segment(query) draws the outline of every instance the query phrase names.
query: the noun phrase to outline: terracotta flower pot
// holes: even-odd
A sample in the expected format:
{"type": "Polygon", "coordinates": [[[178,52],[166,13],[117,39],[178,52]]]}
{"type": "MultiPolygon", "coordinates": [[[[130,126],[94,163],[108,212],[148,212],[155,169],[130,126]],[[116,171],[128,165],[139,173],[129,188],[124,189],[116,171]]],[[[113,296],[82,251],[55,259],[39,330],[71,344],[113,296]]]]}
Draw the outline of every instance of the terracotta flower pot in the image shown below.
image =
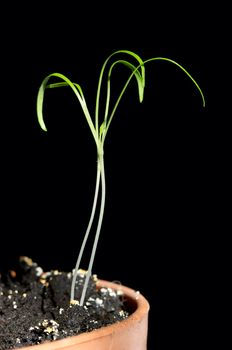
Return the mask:
{"type": "Polygon", "coordinates": [[[24,347],[19,349],[24,350],[28,350],[32,349],[39,350],[147,350],[147,344],[148,320],[149,305],[148,301],[139,293],[127,287],[114,283],[102,280],[98,280],[98,287],[108,287],[117,290],[122,290],[128,302],[128,307],[134,312],[126,319],[117,323],[86,333],[83,333],[79,335],[38,345],[24,347]]]}

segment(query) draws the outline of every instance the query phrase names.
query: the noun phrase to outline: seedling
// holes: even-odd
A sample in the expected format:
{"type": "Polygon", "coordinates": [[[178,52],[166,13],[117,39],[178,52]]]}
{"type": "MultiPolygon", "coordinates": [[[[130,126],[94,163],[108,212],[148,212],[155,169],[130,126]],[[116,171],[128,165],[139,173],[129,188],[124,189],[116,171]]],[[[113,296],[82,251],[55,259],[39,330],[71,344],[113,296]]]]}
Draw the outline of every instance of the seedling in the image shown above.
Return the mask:
{"type": "Polygon", "coordinates": [[[186,69],[178,63],[169,58],[161,57],[154,57],[144,61],[134,52],[126,50],[120,50],[112,53],[105,61],[100,72],[96,96],[95,112],[94,123],[90,114],[80,85],[71,81],[68,77],[59,73],[54,73],[50,74],[43,80],[38,92],[37,101],[37,113],[39,124],[44,131],[47,131],[44,121],[43,114],[43,106],[45,89],[49,88],[70,87],[76,96],[82,108],[85,117],[95,142],[97,151],[97,165],[95,191],[90,218],[78,256],[72,279],[71,290],[71,297],[70,302],[74,302],[74,298],[75,285],[80,264],[92,226],[96,212],[96,208],[100,196],[100,208],[94,241],[81,297],[80,305],[84,304],[86,292],[93,265],[101,230],[105,205],[106,190],[106,186],[104,164],[104,143],[111,123],[117,109],[118,105],[128,86],[132,79],[136,79],[138,89],[139,101],[143,102],[145,83],[145,64],[157,61],[165,61],[174,65],[184,72],[188,76],[199,92],[204,106],[205,106],[205,99],[202,90],[194,79],[186,69]],[[111,76],[114,68],[119,65],[124,65],[129,69],[130,74],[113,106],[110,106],[111,90],[111,76]],[[103,79],[106,74],[106,94],[104,99],[105,107],[103,116],[99,116],[100,100],[103,101],[102,95],[103,83],[103,79]],[[51,78],[58,78],[60,82],[49,83],[51,78]],[[112,60],[117,56],[125,57],[123,58],[112,60]],[[99,190],[101,187],[101,193],[99,190]]]}

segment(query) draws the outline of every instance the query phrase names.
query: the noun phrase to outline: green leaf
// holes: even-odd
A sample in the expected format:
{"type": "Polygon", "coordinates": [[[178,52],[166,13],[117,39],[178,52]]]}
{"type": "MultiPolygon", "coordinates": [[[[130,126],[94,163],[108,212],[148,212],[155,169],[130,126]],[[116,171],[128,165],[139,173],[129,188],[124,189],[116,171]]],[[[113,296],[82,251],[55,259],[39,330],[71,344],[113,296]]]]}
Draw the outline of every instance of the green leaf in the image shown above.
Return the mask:
{"type": "Polygon", "coordinates": [[[127,50],[118,50],[110,55],[106,60],[103,65],[100,73],[97,92],[96,98],[95,117],[95,126],[96,130],[98,130],[99,120],[99,113],[100,97],[102,86],[103,77],[106,66],[110,59],[115,55],[121,54],[125,54],[130,56],[134,58],[139,64],[137,68],[131,63],[127,61],[123,60],[116,61],[116,62],[112,64],[110,68],[108,73],[107,86],[107,92],[104,121],[108,118],[109,105],[110,99],[110,75],[115,64],[120,63],[127,65],[130,69],[134,70],[135,76],[137,80],[138,84],[139,95],[140,103],[141,101],[142,103],[145,84],[145,68],[143,62],[143,61],[138,55],[131,51],[127,50]],[[139,68],[141,72],[138,71],[139,68]]]}
{"type": "Polygon", "coordinates": [[[144,64],[150,62],[160,60],[169,62],[175,65],[181,69],[190,79],[192,81],[199,92],[201,96],[203,105],[204,108],[205,106],[205,98],[203,93],[200,87],[196,81],[188,71],[181,65],[175,61],[171,59],[163,57],[154,57],[156,58],[151,58],[145,61],[144,60],[144,64]]]}
{"type": "Polygon", "coordinates": [[[43,130],[47,131],[46,124],[45,126],[43,115],[43,109],[44,93],[46,88],[54,88],[68,86],[72,89],[78,99],[80,103],[85,116],[96,143],[96,145],[98,145],[97,134],[86,104],[82,90],[79,84],[74,83],[70,81],[67,77],[62,74],[58,73],[53,73],[49,75],[43,80],[43,81],[39,89],[37,99],[37,112],[38,120],[40,125],[43,130]],[[48,84],[48,80],[52,77],[57,77],[63,80],[65,81],[56,83],[48,84]]]}

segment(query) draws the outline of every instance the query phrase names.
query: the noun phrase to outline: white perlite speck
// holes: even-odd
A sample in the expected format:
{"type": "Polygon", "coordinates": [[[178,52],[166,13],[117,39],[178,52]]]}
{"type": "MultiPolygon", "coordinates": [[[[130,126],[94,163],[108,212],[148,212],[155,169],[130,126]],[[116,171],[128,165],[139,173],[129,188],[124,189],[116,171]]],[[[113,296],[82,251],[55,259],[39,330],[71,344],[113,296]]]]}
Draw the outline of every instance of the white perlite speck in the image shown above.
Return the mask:
{"type": "Polygon", "coordinates": [[[103,304],[103,300],[99,298],[96,298],[96,304],[98,305],[102,305],[103,304]]]}
{"type": "Polygon", "coordinates": [[[61,315],[63,313],[64,309],[62,308],[59,309],[59,314],[61,315]]]}
{"type": "Polygon", "coordinates": [[[38,276],[38,277],[42,275],[43,271],[44,270],[40,267],[36,267],[35,272],[36,270],[36,276],[38,276]]]}
{"type": "Polygon", "coordinates": [[[43,332],[49,334],[51,334],[53,338],[53,340],[55,340],[59,334],[59,333],[58,329],[59,325],[56,321],[52,320],[53,319],[49,320],[45,319],[42,323],[42,325],[44,328],[43,332]]]}
{"type": "Polygon", "coordinates": [[[124,316],[125,314],[126,313],[122,310],[120,310],[119,313],[120,316],[124,316]]]}
{"type": "Polygon", "coordinates": [[[117,295],[119,296],[123,295],[123,291],[121,290],[117,290],[117,295]]]}

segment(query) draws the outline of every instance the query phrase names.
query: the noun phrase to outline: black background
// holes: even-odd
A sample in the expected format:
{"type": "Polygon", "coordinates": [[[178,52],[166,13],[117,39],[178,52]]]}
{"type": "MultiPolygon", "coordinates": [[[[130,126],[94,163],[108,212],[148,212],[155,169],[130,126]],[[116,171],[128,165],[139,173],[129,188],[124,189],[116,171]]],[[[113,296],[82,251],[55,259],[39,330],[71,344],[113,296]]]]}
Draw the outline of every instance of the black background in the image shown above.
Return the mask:
{"type": "MultiPolygon", "coordinates": [[[[190,9],[174,7],[153,8],[144,3],[142,8],[131,6],[128,10],[119,3],[111,7],[74,8],[70,4],[56,5],[51,9],[44,7],[5,9],[1,14],[8,19],[1,32],[1,252],[0,262],[3,269],[13,265],[19,255],[28,255],[45,269],[56,268],[69,271],[74,267],[80,245],[90,212],[94,189],[96,161],[95,146],[80,107],[72,92],[66,89],[48,91],[46,97],[46,123],[49,131],[45,134],[37,124],[36,109],[36,100],[38,89],[44,77],[50,73],[61,72],[82,86],[90,112],[94,113],[97,80],[104,60],[115,50],[126,49],[134,51],[144,59],[157,56],[169,57],[183,65],[195,78],[205,94],[207,106],[203,108],[200,96],[188,78],[173,65],[163,62],[158,62],[147,65],[145,98],[143,103],[139,105],[135,82],[131,85],[123,98],[110,128],[105,145],[105,159],[107,194],[105,215],[93,272],[103,279],[118,280],[123,284],[140,291],[150,302],[148,349],[162,349],[166,344],[185,345],[187,349],[196,344],[205,332],[205,319],[208,314],[206,286],[212,272],[209,264],[212,240],[207,223],[212,220],[209,204],[212,199],[212,176],[210,170],[212,156],[211,129],[213,121],[209,119],[210,96],[208,75],[210,71],[208,60],[212,34],[206,20],[206,12],[198,5],[190,9]]],[[[126,70],[121,67],[112,78],[112,96],[125,78],[126,70]]],[[[83,268],[87,268],[89,249],[83,260],[83,268]]]]}

